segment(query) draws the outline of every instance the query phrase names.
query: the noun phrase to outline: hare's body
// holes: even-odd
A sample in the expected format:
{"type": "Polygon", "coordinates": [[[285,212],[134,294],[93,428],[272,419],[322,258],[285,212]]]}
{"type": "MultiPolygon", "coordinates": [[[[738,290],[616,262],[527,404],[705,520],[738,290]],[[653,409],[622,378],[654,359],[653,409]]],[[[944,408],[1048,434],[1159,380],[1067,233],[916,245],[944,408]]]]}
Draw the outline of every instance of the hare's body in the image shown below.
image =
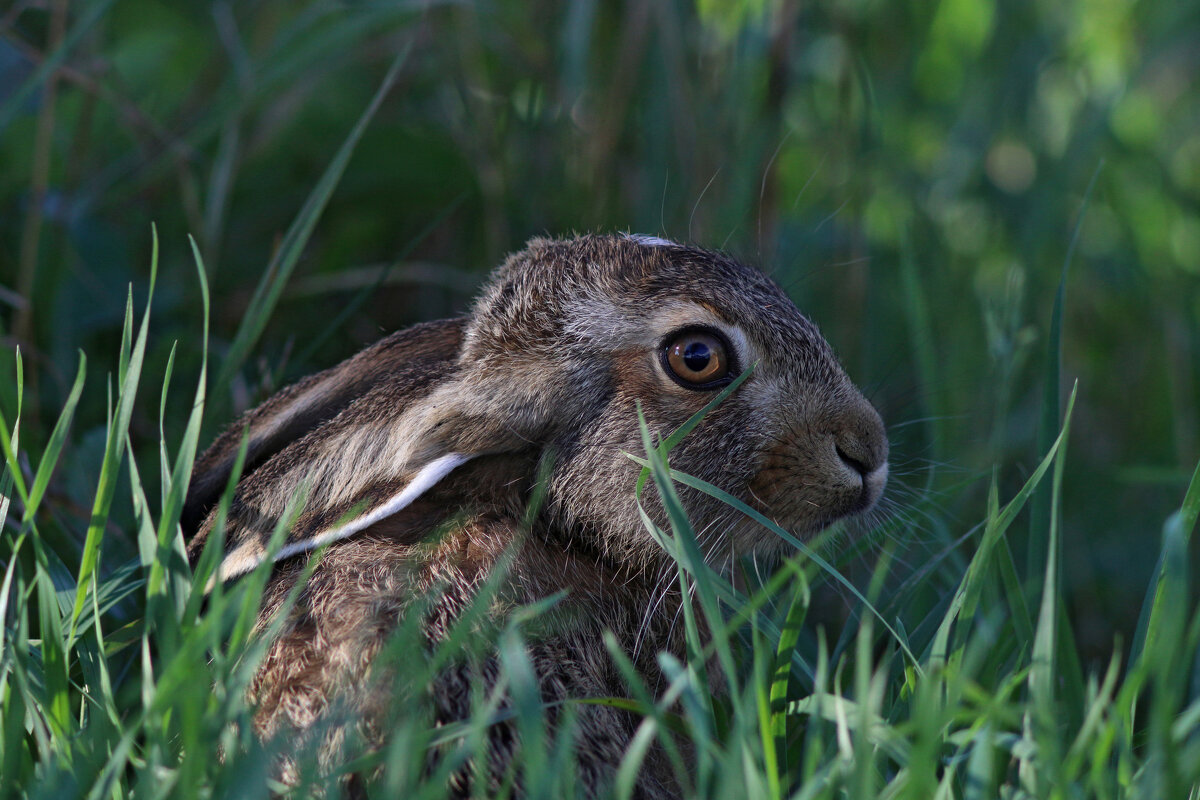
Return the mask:
{"type": "MultiPolygon", "coordinates": [[[[572,698],[623,696],[628,691],[602,644],[604,631],[614,631],[643,674],[654,675],[654,656],[668,645],[671,614],[664,613],[643,631],[644,614],[653,602],[643,583],[590,558],[565,555],[493,513],[485,513],[454,526],[430,546],[399,546],[390,538],[366,536],[332,546],[310,582],[284,633],[275,641],[250,690],[260,709],[257,719],[262,734],[294,733],[299,739],[337,700],[368,741],[384,742],[391,707],[390,677],[369,672],[372,664],[414,598],[437,597],[422,624],[432,644],[442,637],[503,557],[507,556],[505,585],[493,614],[567,590],[571,594],[542,619],[527,645],[552,725],[559,715],[558,703],[572,698]]],[[[591,791],[609,780],[638,721],[631,714],[596,704],[579,708],[575,747],[582,784],[591,791]]],[[[437,724],[466,719],[471,713],[472,688],[490,689],[496,677],[496,662],[489,658],[450,665],[428,688],[437,724]]],[[[502,775],[514,737],[510,722],[501,722],[488,736],[492,772],[502,775]]],[[[303,565],[288,563],[272,581],[263,611],[265,619],[282,603],[303,565]]],[[[664,772],[652,763],[639,779],[647,797],[674,796],[664,772]]],[[[340,757],[340,740],[320,742],[323,758],[340,757]]],[[[411,653],[404,662],[389,662],[386,669],[397,670],[413,664],[411,653]]],[[[339,724],[332,729],[338,738],[349,729],[339,724]]]]}
{"type": "MultiPolygon", "coordinates": [[[[632,497],[639,468],[624,454],[642,452],[637,407],[657,437],[676,429],[747,368],[751,376],[671,452],[671,465],[736,495],[802,536],[873,505],[885,483],[887,444],[880,417],[851,384],[818,332],[770,279],[719,254],[638,237],[586,237],[568,241],[535,241],[500,269],[468,318],[421,325],[389,337],[346,362],[285,390],[228,430],[200,460],[187,512],[200,526],[189,551],[195,558],[215,525],[214,500],[226,482],[243,435],[249,438],[247,467],[230,510],[223,578],[233,578],[265,560],[267,540],[298,495],[306,499],[278,559],[261,619],[270,619],[304,567],[299,553],[330,543],[252,685],[264,734],[314,731],[333,705],[352,710],[369,739],[384,739],[388,693],[367,673],[404,669],[404,663],[374,659],[417,598],[437,597],[422,621],[427,638],[436,642],[504,557],[510,559],[491,612],[500,619],[512,607],[565,593],[529,645],[544,702],[575,698],[624,694],[626,689],[601,642],[610,631],[652,687],[658,684],[655,655],[662,649],[680,653],[679,599],[666,577],[674,565],[647,531],[632,497]],[[531,518],[527,506],[539,480],[546,500],[531,518]]],[[[779,553],[779,541],[704,493],[680,489],[708,562],[728,571],[742,554],[779,553]]],[[[584,793],[593,794],[611,779],[637,722],[631,714],[591,705],[580,712],[576,748],[584,793]]],[[[442,671],[430,690],[443,721],[465,717],[471,680],[491,681],[495,663],[486,660],[442,671]]],[[[652,756],[640,779],[641,793],[654,798],[674,793],[652,756]]],[[[502,772],[513,736],[502,724],[491,738],[491,770],[502,772]]],[[[651,518],[663,523],[658,497],[650,490],[643,503],[651,518]]]]}

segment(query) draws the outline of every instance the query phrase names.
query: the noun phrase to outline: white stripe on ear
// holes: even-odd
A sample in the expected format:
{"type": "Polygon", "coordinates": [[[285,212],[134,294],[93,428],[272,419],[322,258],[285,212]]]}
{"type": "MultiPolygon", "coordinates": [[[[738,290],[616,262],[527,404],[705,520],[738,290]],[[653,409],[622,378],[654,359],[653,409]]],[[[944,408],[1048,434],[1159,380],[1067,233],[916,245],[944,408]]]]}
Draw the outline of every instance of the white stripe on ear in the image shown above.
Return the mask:
{"type": "MultiPolygon", "coordinates": [[[[472,458],[472,454],[451,453],[434,460],[420,470],[403,490],[372,511],[347,523],[340,527],[324,531],[306,539],[288,544],[276,554],[274,560],[278,561],[351,536],[404,509],[456,468],[472,458]]],[[[219,569],[219,580],[225,581],[251,570],[259,564],[265,554],[258,542],[248,542],[228,554],[219,569]]]]}

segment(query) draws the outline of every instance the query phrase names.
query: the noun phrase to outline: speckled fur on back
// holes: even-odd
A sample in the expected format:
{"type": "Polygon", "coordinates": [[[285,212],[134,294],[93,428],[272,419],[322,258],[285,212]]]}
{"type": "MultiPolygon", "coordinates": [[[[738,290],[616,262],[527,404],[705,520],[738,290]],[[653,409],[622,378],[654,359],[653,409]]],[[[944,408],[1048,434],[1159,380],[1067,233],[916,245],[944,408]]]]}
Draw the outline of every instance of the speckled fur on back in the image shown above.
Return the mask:
{"type": "MultiPolygon", "coordinates": [[[[711,400],[720,385],[699,387],[682,378],[664,352],[697,332],[739,372],[753,366],[749,378],[671,453],[671,465],[733,493],[802,537],[875,504],[886,480],[887,438],[878,415],[847,378],[825,340],[770,278],[723,255],[653,239],[617,235],[533,241],[499,268],[466,318],[419,325],[388,337],[344,363],[284,390],[231,426],[199,461],[186,516],[198,525],[188,551],[195,559],[215,524],[214,506],[244,435],[249,437],[248,463],[229,515],[223,579],[235,578],[266,558],[268,537],[297,493],[307,497],[270,583],[260,620],[270,619],[304,567],[303,554],[318,544],[332,543],[251,685],[260,732],[304,737],[335,703],[350,708],[370,741],[380,741],[389,697],[366,689],[368,673],[404,669],[404,664],[372,662],[415,598],[442,590],[425,632],[434,641],[508,552],[512,560],[495,613],[566,590],[550,627],[529,645],[545,701],[621,694],[626,691],[601,642],[609,630],[654,686],[656,652],[682,650],[672,622],[680,601],[668,576],[672,564],[641,523],[632,495],[639,468],[625,454],[643,451],[635,413],[638,402],[653,433],[664,437],[711,400]],[[523,522],[539,470],[546,471],[546,501],[528,530],[523,522]]],[[[729,571],[739,554],[779,553],[779,540],[706,495],[680,489],[707,559],[716,568],[729,571]]],[[[638,720],[616,709],[589,705],[581,711],[576,751],[581,785],[593,794],[609,782],[638,720]]],[[[466,716],[470,682],[494,680],[495,663],[451,667],[430,687],[440,721],[466,716]]],[[[671,797],[677,791],[653,755],[639,780],[642,797],[671,797]]],[[[491,769],[502,775],[513,732],[500,724],[491,741],[491,769]]],[[[651,490],[645,505],[654,518],[663,514],[651,490]]],[[[329,741],[324,753],[336,760],[339,741],[329,741]]]]}

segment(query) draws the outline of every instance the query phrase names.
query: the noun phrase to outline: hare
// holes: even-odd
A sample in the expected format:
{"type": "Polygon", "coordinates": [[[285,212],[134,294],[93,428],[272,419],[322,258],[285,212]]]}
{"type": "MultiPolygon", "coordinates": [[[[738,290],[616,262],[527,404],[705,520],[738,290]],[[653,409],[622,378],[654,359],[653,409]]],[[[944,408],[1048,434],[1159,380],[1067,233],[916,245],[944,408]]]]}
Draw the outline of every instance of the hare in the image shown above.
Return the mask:
{"type": "MultiPolygon", "coordinates": [[[[642,523],[632,494],[640,468],[626,454],[643,452],[636,403],[654,434],[668,435],[747,369],[753,370],[671,453],[671,465],[741,498],[801,537],[874,506],[886,483],[888,444],[881,417],[845,375],[828,343],[770,278],[719,253],[641,235],[589,235],[567,240],[534,239],[496,271],[467,317],[420,324],[387,337],[339,365],[287,387],[230,426],[198,460],[185,514],[195,529],[188,552],[194,561],[215,528],[216,504],[244,439],[248,440],[246,464],[228,514],[221,580],[232,580],[265,560],[271,535],[298,492],[306,498],[276,558],[259,623],[271,619],[302,572],[309,550],[330,544],[251,684],[260,734],[304,736],[337,701],[354,709],[370,740],[386,698],[363,688],[375,657],[416,598],[439,592],[425,631],[435,641],[505,557],[504,595],[512,603],[528,603],[565,590],[548,633],[528,645],[545,702],[627,692],[601,641],[608,630],[653,684],[658,650],[682,652],[682,626],[672,625],[682,599],[667,575],[671,560],[642,523]],[[531,492],[541,480],[545,499],[530,522],[526,518],[531,492]]],[[[779,554],[780,540],[704,493],[679,489],[710,565],[729,572],[741,554],[779,554]]],[[[588,797],[604,792],[639,721],[624,711],[593,704],[580,712],[576,744],[580,786],[588,797]]],[[[471,680],[494,680],[495,664],[447,667],[430,689],[440,722],[467,715],[471,680]]],[[[670,798],[679,790],[651,758],[639,778],[638,795],[670,798]]],[[[512,731],[491,740],[492,772],[503,775],[512,731]]],[[[652,518],[665,513],[649,490],[642,500],[652,518]]],[[[466,776],[456,790],[469,795],[466,776]]]]}

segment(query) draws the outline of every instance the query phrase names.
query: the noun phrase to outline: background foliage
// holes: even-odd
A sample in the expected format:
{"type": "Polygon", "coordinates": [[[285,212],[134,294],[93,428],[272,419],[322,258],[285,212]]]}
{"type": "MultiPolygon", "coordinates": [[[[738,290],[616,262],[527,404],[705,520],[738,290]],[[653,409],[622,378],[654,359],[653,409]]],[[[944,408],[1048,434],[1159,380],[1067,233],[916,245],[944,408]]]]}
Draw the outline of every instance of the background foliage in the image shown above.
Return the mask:
{"type": "MultiPolygon", "coordinates": [[[[1200,6],[1124,0],[880,2],[854,0],[714,2],[204,2],[17,0],[0,9],[0,376],[0,407],[11,419],[16,405],[13,356],[19,344],[26,371],[21,446],[39,453],[71,389],[80,348],[90,355],[84,393],[46,502],[55,549],[74,570],[81,552],[105,445],[106,381],[111,385],[130,283],[139,310],[147,293],[151,222],[163,246],[145,372],[163,376],[175,340],[174,373],[189,387],[200,372],[202,312],[187,234],[195,236],[213,294],[210,392],[201,447],[231,415],[300,375],[331,364],[398,326],[462,311],[485,272],[533,234],[626,229],[726,248],[771,271],[815,320],[892,427],[897,561],[918,571],[931,561],[966,562],[954,545],[983,514],[992,471],[1010,497],[1048,450],[1039,429],[1054,290],[1067,267],[1061,382],[1080,382],[1063,494],[1065,598],[1086,658],[1105,664],[1119,632],[1129,641],[1157,553],[1161,522],[1178,504],[1200,446],[1200,6]],[[400,53],[398,75],[356,145],[261,334],[235,343],[244,317],[264,311],[260,279],[293,270],[287,233],[400,53]]],[[[128,486],[122,483],[107,543],[109,567],[138,549],[128,486]]],[[[131,418],[133,452],[158,448],[158,408],[144,401],[131,418]]],[[[188,420],[190,389],[166,396],[166,439],[177,442],[188,420]]],[[[912,603],[944,603],[954,579],[932,570],[912,603]]],[[[1031,576],[1046,544],[1032,525],[1031,576]]],[[[1025,528],[1012,530],[1014,550],[1025,565],[1025,528]]],[[[161,476],[142,465],[151,498],[161,476]]]]}

